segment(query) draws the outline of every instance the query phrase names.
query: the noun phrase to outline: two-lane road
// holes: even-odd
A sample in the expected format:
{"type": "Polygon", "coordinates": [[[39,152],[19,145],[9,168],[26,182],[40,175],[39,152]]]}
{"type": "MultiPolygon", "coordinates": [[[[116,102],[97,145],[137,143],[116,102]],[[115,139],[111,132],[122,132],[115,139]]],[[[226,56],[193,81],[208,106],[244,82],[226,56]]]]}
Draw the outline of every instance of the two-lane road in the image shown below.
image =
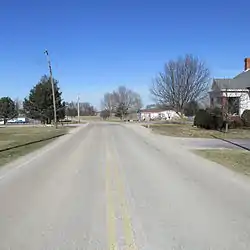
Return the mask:
{"type": "Polygon", "coordinates": [[[67,135],[64,143],[60,143],[44,154],[22,164],[0,172],[0,250],[20,250],[61,249],[65,250],[78,249],[102,250],[115,249],[140,249],[159,250],[182,249],[195,250],[222,249],[233,250],[250,249],[250,183],[240,178],[235,178],[231,172],[185,151],[170,141],[166,145],[157,137],[136,132],[128,126],[104,123],[93,123],[71,135],[67,135]]]}

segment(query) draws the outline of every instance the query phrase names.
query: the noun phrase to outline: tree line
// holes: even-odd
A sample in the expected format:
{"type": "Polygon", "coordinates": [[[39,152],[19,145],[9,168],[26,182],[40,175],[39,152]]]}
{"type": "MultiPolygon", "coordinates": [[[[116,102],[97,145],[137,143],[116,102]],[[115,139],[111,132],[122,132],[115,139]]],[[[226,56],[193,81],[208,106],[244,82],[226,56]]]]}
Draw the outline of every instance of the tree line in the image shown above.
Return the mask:
{"type": "Polygon", "coordinates": [[[101,103],[102,106],[102,110],[100,116],[104,119],[106,119],[112,116],[112,114],[113,114],[121,119],[123,119],[130,113],[134,113],[139,111],[142,107],[142,103],[141,96],[136,92],[123,86],[119,86],[117,89],[112,91],[105,94],[101,103]]]}
{"type": "MultiPolygon", "coordinates": [[[[19,100],[14,101],[9,97],[4,97],[0,98],[0,117],[5,123],[9,120],[15,118],[19,116],[24,116],[31,119],[38,120],[45,124],[49,124],[53,121],[54,117],[53,112],[53,103],[52,88],[49,75],[44,75],[36,85],[30,90],[29,94],[21,104],[19,100]]],[[[57,120],[64,119],[66,115],[73,117],[77,115],[76,104],[72,102],[67,104],[62,98],[62,93],[58,85],[59,83],[57,79],[53,79],[54,83],[55,96],[56,108],[57,120]]],[[[80,103],[80,115],[92,115],[96,114],[95,108],[88,103],[80,103]]]]}
{"type": "MultiPolygon", "coordinates": [[[[79,105],[79,115],[82,116],[93,116],[97,115],[97,111],[94,107],[94,106],[87,102],[80,102],[79,105]]],[[[66,105],[66,116],[69,117],[76,117],[78,114],[78,103],[76,102],[67,102],[66,105]]]]}

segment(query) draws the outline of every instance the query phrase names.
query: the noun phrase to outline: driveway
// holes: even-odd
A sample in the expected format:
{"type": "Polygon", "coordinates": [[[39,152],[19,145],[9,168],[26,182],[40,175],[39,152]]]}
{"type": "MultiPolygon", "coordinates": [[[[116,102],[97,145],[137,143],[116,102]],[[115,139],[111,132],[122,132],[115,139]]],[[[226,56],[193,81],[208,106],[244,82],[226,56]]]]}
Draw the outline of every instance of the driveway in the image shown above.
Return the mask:
{"type": "Polygon", "coordinates": [[[190,149],[240,149],[240,146],[250,149],[250,140],[248,139],[228,139],[224,140],[212,138],[173,138],[173,140],[175,140],[183,146],[190,149]]]}
{"type": "Polygon", "coordinates": [[[238,148],[238,147],[230,143],[223,141],[219,139],[215,139],[211,138],[212,139],[206,138],[176,138],[177,142],[178,140],[180,144],[190,149],[212,149],[227,148],[229,149],[238,148]]]}

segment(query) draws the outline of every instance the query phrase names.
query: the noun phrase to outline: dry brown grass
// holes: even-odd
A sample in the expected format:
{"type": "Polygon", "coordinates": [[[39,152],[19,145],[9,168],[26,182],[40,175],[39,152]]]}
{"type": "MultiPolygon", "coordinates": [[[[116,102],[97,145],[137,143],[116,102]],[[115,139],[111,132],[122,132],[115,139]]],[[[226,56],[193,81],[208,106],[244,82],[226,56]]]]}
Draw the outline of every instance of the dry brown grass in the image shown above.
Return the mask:
{"type": "Polygon", "coordinates": [[[182,137],[203,138],[211,138],[215,136],[220,138],[227,139],[249,139],[250,137],[250,130],[246,129],[232,129],[227,133],[222,132],[218,131],[210,130],[195,128],[188,124],[154,124],[150,125],[150,129],[151,128],[153,132],[164,135],[178,137],[182,137]]]}
{"type": "Polygon", "coordinates": [[[5,148],[18,146],[23,144],[41,140],[46,140],[37,143],[12,149],[6,151],[0,152],[0,165],[3,165],[7,163],[20,156],[22,156],[49,143],[54,139],[48,140],[46,139],[50,138],[68,133],[67,132],[69,128],[64,127],[56,129],[53,127],[0,127],[0,150],[5,148]]]}
{"type": "Polygon", "coordinates": [[[250,175],[250,151],[231,149],[210,149],[208,150],[195,150],[195,154],[196,153],[201,156],[210,160],[218,163],[238,172],[245,173],[243,174],[250,175]]]}

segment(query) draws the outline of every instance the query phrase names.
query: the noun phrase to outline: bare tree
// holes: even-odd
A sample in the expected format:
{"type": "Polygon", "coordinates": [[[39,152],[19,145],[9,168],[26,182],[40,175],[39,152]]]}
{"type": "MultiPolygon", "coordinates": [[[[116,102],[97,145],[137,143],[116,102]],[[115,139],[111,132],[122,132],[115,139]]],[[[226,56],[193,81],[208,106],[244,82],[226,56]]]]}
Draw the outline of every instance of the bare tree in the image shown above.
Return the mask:
{"type": "Polygon", "coordinates": [[[176,60],[171,60],[165,64],[164,72],[159,73],[159,74],[154,81],[150,91],[155,100],[159,103],[166,106],[170,107],[174,110],[180,115],[183,115],[185,105],[191,101],[198,101],[203,98],[206,94],[208,90],[210,73],[204,62],[200,61],[198,58],[191,55],[186,55],[183,59],[183,56],[176,60]]]}
{"type": "Polygon", "coordinates": [[[16,109],[16,110],[18,114],[19,115],[23,115],[24,114],[23,105],[23,100],[22,100],[17,97],[17,99],[16,97],[14,101],[16,109]]]}
{"type": "Polygon", "coordinates": [[[102,109],[104,110],[108,110],[109,112],[109,116],[111,116],[111,115],[114,110],[115,106],[114,99],[112,93],[108,93],[104,94],[104,97],[101,104],[102,105],[102,109]]]}
{"type": "Polygon", "coordinates": [[[199,108],[205,109],[210,107],[211,106],[209,93],[205,94],[207,95],[203,95],[205,96],[199,100],[198,105],[199,103],[199,108]]]}
{"type": "Polygon", "coordinates": [[[132,111],[136,111],[142,107],[142,103],[141,98],[139,94],[129,89],[124,86],[120,86],[116,91],[114,91],[112,95],[113,95],[115,106],[117,107],[122,104],[127,108],[132,111]]]}
{"type": "Polygon", "coordinates": [[[117,90],[115,90],[111,93],[106,93],[102,101],[102,108],[109,111],[110,113],[115,112],[122,106],[123,107],[130,112],[135,112],[139,110],[142,106],[142,103],[141,98],[139,94],[129,89],[124,86],[120,86],[117,90]]]}
{"type": "MultiPolygon", "coordinates": [[[[81,102],[79,103],[79,107],[80,115],[83,116],[92,116],[96,115],[96,110],[93,105],[92,105],[88,102],[81,102]]],[[[76,102],[71,101],[70,103],[66,103],[67,105],[66,113],[68,117],[69,116],[73,117],[77,116],[78,103],[76,102]]]]}
{"type": "Polygon", "coordinates": [[[141,97],[138,93],[134,93],[134,101],[132,106],[134,110],[135,111],[136,111],[140,110],[143,106],[142,102],[141,97]]]}
{"type": "Polygon", "coordinates": [[[80,115],[83,116],[92,116],[96,115],[96,111],[94,107],[94,105],[93,107],[90,103],[86,102],[83,102],[79,104],[80,108],[80,115]]]}

